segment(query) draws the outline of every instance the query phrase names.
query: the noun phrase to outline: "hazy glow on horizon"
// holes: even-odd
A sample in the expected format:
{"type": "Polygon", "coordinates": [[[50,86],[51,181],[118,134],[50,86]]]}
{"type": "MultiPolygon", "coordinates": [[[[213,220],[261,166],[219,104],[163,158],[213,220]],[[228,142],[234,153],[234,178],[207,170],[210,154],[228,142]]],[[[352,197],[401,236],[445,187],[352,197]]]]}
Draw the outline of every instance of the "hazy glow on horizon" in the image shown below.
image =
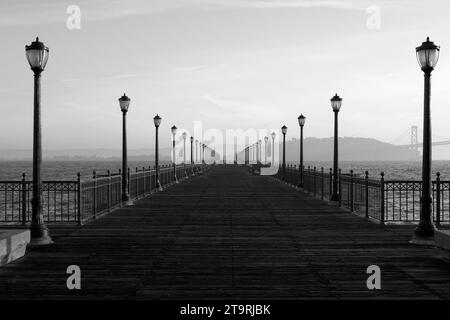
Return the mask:
{"type": "MultiPolygon", "coordinates": [[[[297,116],[302,112],[306,117],[305,136],[328,137],[332,135],[333,118],[329,100],[336,91],[344,99],[340,115],[340,136],[372,137],[390,143],[414,125],[422,126],[423,78],[415,57],[415,48],[428,36],[441,47],[441,56],[432,78],[432,102],[433,132],[436,136],[449,137],[448,122],[450,114],[446,99],[450,73],[449,3],[443,0],[424,1],[404,0],[390,1],[234,0],[194,0],[64,1],[48,0],[40,2],[4,0],[0,3],[0,33],[4,46],[1,55],[3,67],[0,83],[0,97],[3,105],[0,120],[0,149],[32,147],[32,126],[33,78],[26,61],[24,49],[37,35],[50,49],[49,61],[42,77],[43,149],[96,148],[121,148],[121,115],[117,99],[125,92],[131,99],[128,121],[129,148],[153,148],[154,130],[152,118],[157,113],[163,118],[161,126],[163,148],[169,146],[171,125],[191,130],[196,119],[202,121],[204,128],[230,129],[239,128],[277,128],[286,123],[289,137],[298,137],[297,116]],[[68,5],[78,5],[81,9],[81,30],[69,30],[66,26],[68,5]],[[381,29],[367,29],[367,8],[373,4],[381,8],[381,29]]],[[[407,138],[399,143],[409,143],[407,138]]]]}

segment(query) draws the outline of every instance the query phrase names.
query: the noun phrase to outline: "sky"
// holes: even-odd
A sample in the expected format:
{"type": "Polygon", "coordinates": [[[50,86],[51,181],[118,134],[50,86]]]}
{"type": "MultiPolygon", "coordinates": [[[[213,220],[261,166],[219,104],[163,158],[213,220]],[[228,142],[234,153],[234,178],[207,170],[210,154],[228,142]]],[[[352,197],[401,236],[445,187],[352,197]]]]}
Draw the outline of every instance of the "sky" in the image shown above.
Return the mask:
{"type": "Polygon", "coordinates": [[[288,139],[299,136],[297,117],[301,112],[306,116],[305,136],[330,137],[333,133],[333,115],[329,100],[336,92],[344,99],[339,118],[340,136],[371,137],[387,142],[409,143],[408,131],[413,124],[422,127],[423,103],[423,75],[416,61],[415,50],[428,36],[441,47],[441,57],[432,76],[432,118],[433,135],[440,137],[450,137],[448,122],[450,115],[447,98],[450,79],[450,56],[445,49],[450,47],[449,2],[444,0],[419,1],[411,0],[372,1],[358,0],[136,0],[119,1],[91,0],[67,1],[55,0],[1,0],[0,5],[0,34],[3,44],[1,54],[0,98],[3,105],[0,120],[0,150],[32,148],[33,76],[25,57],[25,45],[29,44],[38,36],[50,49],[49,61],[42,75],[42,124],[44,149],[121,148],[121,114],[117,99],[125,92],[131,99],[128,120],[128,145],[130,149],[154,147],[154,129],[152,118],[158,113],[162,118],[160,143],[164,148],[170,145],[170,128],[172,124],[193,133],[194,121],[201,122],[203,129],[274,129],[286,125],[288,129],[288,139]],[[68,28],[68,21],[74,23],[73,5],[80,9],[80,29],[68,28]]]}

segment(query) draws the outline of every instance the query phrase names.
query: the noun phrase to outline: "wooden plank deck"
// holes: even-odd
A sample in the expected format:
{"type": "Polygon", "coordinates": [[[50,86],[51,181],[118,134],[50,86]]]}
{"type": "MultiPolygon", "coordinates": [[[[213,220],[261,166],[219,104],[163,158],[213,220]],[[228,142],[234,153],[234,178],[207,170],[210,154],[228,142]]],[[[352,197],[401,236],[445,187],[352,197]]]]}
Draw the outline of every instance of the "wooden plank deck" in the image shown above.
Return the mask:
{"type": "Polygon", "coordinates": [[[39,299],[52,298],[77,299],[81,298],[98,299],[118,298],[135,299],[307,299],[377,298],[450,299],[450,266],[439,259],[437,249],[410,245],[408,241],[412,233],[412,228],[387,227],[374,224],[354,215],[307,196],[270,177],[252,176],[241,167],[229,166],[216,166],[207,174],[193,178],[136,202],[134,206],[120,209],[81,228],[53,229],[55,245],[30,250],[25,258],[0,269],[0,299],[39,299]],[[82,271],[82,290],[67,290],[66,285],[66,268],[70,265],[79,265],[82,271]],[[366,288],[366,267],[374,264],[381,268],[381,290],[371,291],[366,288]]]}

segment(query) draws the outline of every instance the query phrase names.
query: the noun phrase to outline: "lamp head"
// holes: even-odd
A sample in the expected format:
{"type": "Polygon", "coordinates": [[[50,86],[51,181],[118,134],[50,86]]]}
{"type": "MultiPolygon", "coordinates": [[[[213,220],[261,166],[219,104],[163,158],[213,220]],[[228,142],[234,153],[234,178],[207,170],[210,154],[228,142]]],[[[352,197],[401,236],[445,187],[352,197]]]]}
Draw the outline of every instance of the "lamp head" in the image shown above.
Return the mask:
{"type": "Polygon", "coordinates": [[[304,114],[300,114],[300,116],[298,118],[298,122],[300,127],[303,127],[305,123],[305,118],[306,120],[305,116],[302,115],[304,114]]]}
{"type": "Polygon", "coordinates": [[[38,36],[35,41],[30,44],[25,46],[27,60],[31,68],[36,74],[40,74],[44,70],[48,60],[49,52],[49,48],[44,45],[44,43],[40,42],[38,36]]]}
{"type": "Polygon", "coordinates": [[[174,124],[171,128],[171,133],[172,131],[173,136],[175,136],[177,131],[177,128],[174,124]]]}
{"type": "Polygon", "coordinates": [[[157,114],[153,119],[155,127],[159,127],[161,122],[162,118],[157,114]]]}
{"type": "Polygon", "coordinates": [[[431,73],[438,62],[439,56],[440,47],[436,45],[427,37],[426,41],[424,42],[420,46],[416,48],[416,54],[418,62],[422,70],[426,73],[431,73]]]}
{"type": "Polygon", "coordinates": [[[332,108],[334,112],[339,112],[340,109],[342,105],[342,98],[339,97],[336,92],[335,96],[334,96],[330,99],[332,108]]]}
{"type": "Polygon", "coordinates": [[[126,113],[128,110],[130,102],[130,99],[124,92],[123,96],[118,99],[119,100],[119,104],[122,112],[126,113]]]}

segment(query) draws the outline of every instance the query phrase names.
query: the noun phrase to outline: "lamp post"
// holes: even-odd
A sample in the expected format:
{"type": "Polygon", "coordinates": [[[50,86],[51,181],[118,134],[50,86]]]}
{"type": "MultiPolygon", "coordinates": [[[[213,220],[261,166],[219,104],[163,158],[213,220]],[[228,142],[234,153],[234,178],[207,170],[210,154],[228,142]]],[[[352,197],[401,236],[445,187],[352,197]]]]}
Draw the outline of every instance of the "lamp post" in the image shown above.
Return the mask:
{"type": "Polygon", "coordinates": [[[298,117],[298,121],[300,128],[300,157],[299,172],[300,176],[299,187],[302,188],[303,188],[303,129],[305,122],[305,118],[302,114],[298,117]]]}
{"type": "Polygon", "coordinates": [[[265,153],[265,165],[267,165],[267,148],[268,138],[269,140],[268,136],[266,136],[264,137],[265,145],[265,149],[264,147],[265,153]]]}
{"type": "Polygon", "coordinates": [[[33,191],[31,203],[32,203],[32,216],[30,228],[31,240],[31,245],[47,245],[53,242],[50,236],[49,231],[44,221],[42,213],[42,204],[41,200],[42,192],[41,171],[42,157],[42,143],[40,102],[41,92],[41,88],[40,79],[42,71],[44,70],[48,60],[49,50],[37,37],[35,41],[30,45],[25,47],[27,59],[31,68],[34,73],[34,105],[33,128],[33,191]]]}
{"type": "Polygon", "coordinates": [[[159,192],[163,190],[159,179],[160,177],[159,156],[159,138],[158,131],[159,133],[159,128],[162,118],[157,114],[153,119],[155,127],[155,160],[156,186],[159,192]]]}
{"type": "Polygon", "coordinates": [[[182,135],[183,139],[183,166],[185,174],[185,177],[188,178],[188,175],[186,169],[186,143],[187,133],[185,132],[184,131],[182,135]]]}
{"type": "Polygon", "coordinates": [[[333,170],[333,186],[332,195],[330,201],[336,202],[339,201],[338,186],[338,114],[342,104],[342,99],[336,94],[330,99],[331,103],[332,109],[334,113],[334,147],[333,170]]]}
{"type": "Polygon", "coordinates": [[[194,168],[194,164],[193,149],[193,143],[194,139],[191,135],[190,140],[190,145],[191,149],[190,150],[191,166],[192,176],[195,176],[194,168]]]}
{"type": "Polygon", "coordinates": [[[255,144],[252,144],[252,164],[254,160],[255,161],[256,159],[255,154],[256,156],[255,148],[255,144]]]}
{"type": "Polygon", "coordinates": [[[238,163],[238,159],[237,144],[237,136],[235,136],[234,139],[234,164],[237,165],[238,163]]]}
{"type": "Polygon", "coordinates": [[[271,162],[271,166],[273,166],[275,162],[275,156],[274,152],[275,150],[274,148],[275,144],[274,140],[275,140],[276,133],[274,132],[271,133],[272,141],[272,145],[271,162]]]}
{"type": "Polygon", "coordinates": [[[262,160],[262,141],[260,140],[258,141],[259,147],[259,161],[261,164],[262,160]]]}
{"type": "Polygon", "coordinates": [[[175,125],[173,126],[172,126],[171,130],[173,137],[173,168],[174,182],[177,183],[178,183],[178,180],[176,174],[176,161],[175,144],[175,136],[177,131],[177,127],[175,125]]]}
{"type": "Polygon", "coordinates": [[[437,63],[439,56],[440,47],[431,42],[427,36],[426,41],[416,48],[417,59],[422,71],[424,72],[424,99],[423,132],[422,187],[420,219],[419,226],[415,229],[413,243],[429,243],[433,240],[435,228],[432,218],[432,199],[431,195],[432,191],[431,173],[432,153],[431,146],[432,142],[431,131],[430,98],[431,94],[430,90],[431,86],[430,80],[432,72],[437,63]]]}
{"type": "Polygon", "coordinates": [[[133,203],[130,198],[128,190],[128,186],[127,167],[128,169],[127,160],[127,146],[126,115],[128,111],[130,102],[130,98],[124,93],[123,96],[118,99],[119,103],[122,113],[122,201],[124,205],[132,205],[133,203]]]}
{"type": "Polygon", "coordinates": [[[206,164],[205,157],[205,150],[206,146],[204,143],[203,146],[202,155],[203,159],[203,163],[206,164]]]}
{"type": "Polygon", "coordinates": [[[198,139],[196,139],[195,142],[195,163],[198,163],[198,139]]]}
{"type": "Polygon", "coordinates": [[[200,153],[201,163],[204,164],[204,144],[202,143],[200,143],[200,153]]]}
{"type": "Polygon", "coordinates": [[[245,150],[246,154],[245,152],[245,164],[248,165],[249,163],[249,147],[247,146],[245,150]]]}
{"type": "Polygon", "coordinates": [[[286,152],[285,143],[285,139],[287,131],[287,128],[284,124],[282,128],[281,128],[283,136],[283,151],[282,168],[282,179],[285,180],[285,171],[286,165],[285,158],[286,152]]]}

